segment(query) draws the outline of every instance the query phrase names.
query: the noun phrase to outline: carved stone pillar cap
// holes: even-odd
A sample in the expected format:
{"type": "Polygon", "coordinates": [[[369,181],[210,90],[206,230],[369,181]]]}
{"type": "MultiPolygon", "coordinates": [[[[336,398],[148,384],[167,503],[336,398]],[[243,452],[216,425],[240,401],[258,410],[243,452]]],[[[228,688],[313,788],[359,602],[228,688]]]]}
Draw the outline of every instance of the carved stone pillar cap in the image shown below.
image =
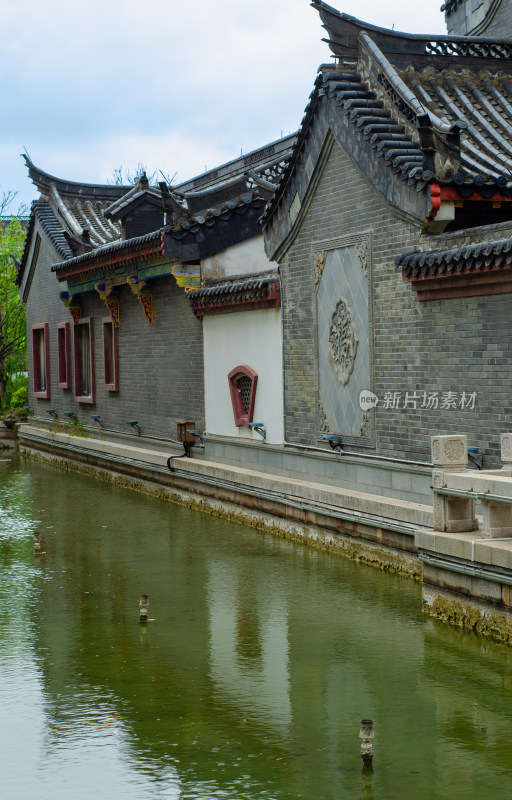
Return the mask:
{"type": "Polygon", "coordinates": [[[446,468],[455,467],[462,468],[467,466],[467,435],[446,435],[431,437],[432,461],[434,466],[441,466],[446,468]]]}
{"type": "Polygon", "coordinates": [[[501,433],[501,459],[502,463],[507,464],[512,464],[512,433],[501,433]]]}

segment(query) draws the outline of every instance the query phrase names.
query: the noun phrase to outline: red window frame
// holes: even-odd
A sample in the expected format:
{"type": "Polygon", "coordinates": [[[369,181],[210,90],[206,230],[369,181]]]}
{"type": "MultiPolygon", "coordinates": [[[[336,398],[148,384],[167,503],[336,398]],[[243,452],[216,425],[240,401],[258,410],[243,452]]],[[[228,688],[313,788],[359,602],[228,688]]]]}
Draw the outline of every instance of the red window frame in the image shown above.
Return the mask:
{"type": "Polygon", "coordinates": [[[71,389],[71,366],[70,343],[70,325],[67,321],[57,325],[58,351],[58,387],[64,389],[71,389]]]}
{"type": "Polygon", "coordinates": [[[111,391],[119,391],[119,353],[118,330],[111,317],[106,317],[102,319],[103,339],[104,382],[106,390],[111,391]]]}
{"type": "Polygon", "coordinates": [[[247,365],[240,365],[231,370],[228,376],[228,381],[235,422],[236,427],[247,426],[253,421],[256,392],[258,379],[258,375],[252,368],[247,365]],[[249,403],[248,409],[245,408],[241,390],[238,385],[238,382],[241,377],[248,377],[251,381],[251,385],[249,403]]]}
{"type": "Polygon", "coordinates": [[[96,402],[95,387],[95,370],[94,347],[94,333],[93,318],[80,318],[74,325],[74,395],[76,402],[83,403],[93,404],[96,402]],[[89,334],[89,349],[88,356],[90,368],[89,373],[90,391],[87,395],[83,393],[83,369],[82,346],[82,338],[81,329],[87,326],[89,334]]]}
{"type": "Polygon", "coordinates": [[[39,323],[31,326],[32,347],[33,381],[33,389],[35,398],[49,399],[51,395],[50,386],[50,358],[49,335],[49,323],[39,323]],[[44,369],[45,375],[43,376],[41,369],[41,336],[44,350],[44,369]]]}

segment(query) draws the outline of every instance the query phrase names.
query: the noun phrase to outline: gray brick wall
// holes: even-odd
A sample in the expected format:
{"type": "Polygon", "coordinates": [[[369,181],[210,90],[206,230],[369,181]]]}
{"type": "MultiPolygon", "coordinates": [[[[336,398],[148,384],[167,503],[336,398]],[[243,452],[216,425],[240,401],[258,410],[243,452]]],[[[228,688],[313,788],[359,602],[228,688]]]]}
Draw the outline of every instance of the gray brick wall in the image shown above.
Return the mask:
{"type": "Polygon", "coordinates": [[[447,31],[450,35],[457,35],[470,36],[477,35],[491,38],[512,39],[512,3],[508,0],[501,0],[496,7],[494,0],[466,0],[460,3],[450,15],[445,15],[447,31]]]}
{"type": "Polygon", "coordinates": [[[381,401],[376,411],[376,455],[423,461],[430,461],[430,435],[459,432],[468,434],[470,445],[477,446],[486,456],[486,466],[496,466],[500,433],[511,429],[512,391],[509,308],[511,295],[438,300],[419,303],[409,284],[404,284],[394,265],[395,255],[418,247],[419,227],[396,216],[344,150],[336,143],[331,153],[300,231],[282,260],[285,397],[285,426],[287,442],[316,446],[316,404],[317,382],[314,292],[314,265],[311,242],[371,229],[373,237],[374,294],[373,298],[375,391],[381,401]],[[386,392],[402,392],[402,406],[405,392],[447,392],[477,392],[475,409],[385,409],[382,402],[386,392]]]}
{"type": "Polygon", "coordinates": [[[39,230],[43,241],[27,304],[27,323],[29,334],[29,374],[33,375],[30,329],[34,323],[49,322],[50,351],[51,398],[47,400],[35,398],[29,385],[30,405],[36,415],[44,419],[46,409],[55,408],[61,420],[66,421],[64,411],[73,411],[84,424],[91,425],[90,414],[100,414],[105,426],[126,433],[131,432],[125,421],[138,419],[143,434],[168,438],[176,438],[176,419],[193,419],[200,430],[204,428],[202,323],[194,317],[185,294],[171,277],[158,278],[150,283],[153,293],[154,323],[150,326],[144,315],[142,306],[127,285],[119,291],[121,324],[119,331],[120,390],[110,393],[104,386],[102,319],[109,316],[106,305],[93,293],[82,295],[82,317],[93,317],[96,382],[96,403],[92,405],[74,401],[74,389],[65,390],[58,387],[57,323],[70,322],[71,344],[71,370],[73,379],[73,319],[57,295],[63,287],[51,271],[51,265],[60,260],[43,231],[39,230]]]}

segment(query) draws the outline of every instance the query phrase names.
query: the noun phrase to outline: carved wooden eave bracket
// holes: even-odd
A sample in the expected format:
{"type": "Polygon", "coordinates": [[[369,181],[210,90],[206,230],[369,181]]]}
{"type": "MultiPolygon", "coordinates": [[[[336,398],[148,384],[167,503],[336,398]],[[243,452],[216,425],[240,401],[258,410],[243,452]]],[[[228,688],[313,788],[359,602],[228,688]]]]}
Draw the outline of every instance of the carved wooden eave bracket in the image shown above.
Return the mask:
{"type": "Polygon", "coordinates": [[[201,270],[199,264],[177,264],[172,267],[172,274],[175,279],[178,286],[184,289],[187,294],[201,288],[201,270]]]}
{"type": "Polygon", "coordinates": [[[98,293],[100,298],[105,304],[108,310],[115,328],[120,328],[120,307],[119,300],[114,291],[112,286],[107,286],[103,280],[96,283],[95,289],[98,293]]]}
{"type": "Polygon", "coordinates": [[[73,319],[75,325],[80,319],[82,315],[82,309],[80,303],[77,298],[72,296],[68,291],[60,291],[59,296],[64,305],[69,311],[73,319]]]}
{"type": "Polygon", "coordinates": [[[133,293],[138,299],[141,304],[148,323],[153,324],[154,320],[153,307],[153,296],[151,291],[146,288],[146,281],[140,280],[136,274],[128,276],[127,283],[133,293]]]}

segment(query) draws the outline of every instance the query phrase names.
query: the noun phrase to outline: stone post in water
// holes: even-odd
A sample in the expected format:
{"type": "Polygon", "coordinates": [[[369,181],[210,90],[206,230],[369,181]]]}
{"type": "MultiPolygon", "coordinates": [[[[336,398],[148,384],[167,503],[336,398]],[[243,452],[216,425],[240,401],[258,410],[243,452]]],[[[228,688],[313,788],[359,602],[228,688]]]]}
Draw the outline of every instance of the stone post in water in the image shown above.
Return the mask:
{"type": "Polygon", "coordinates": [[[141,594],[139,604],[139,621],[142,623],[147,623],[148,619],[149,597],[148,594],[141,594]]]}
{"type": "Polygon", "coordinates": [[[40,537],[40,533],[37,531],[33,533],[34,551],[36,553],[40,553],[41,549],[40,537]]]}
{"type": "Polygon", "coordinates": [[[359,736],[362,740],[361,747],[361,757],[365,766],[371,766],[373,758],[373,749],[371,741],[374,737],[373,720],[367,719],[362,719],[359,736]]]}

